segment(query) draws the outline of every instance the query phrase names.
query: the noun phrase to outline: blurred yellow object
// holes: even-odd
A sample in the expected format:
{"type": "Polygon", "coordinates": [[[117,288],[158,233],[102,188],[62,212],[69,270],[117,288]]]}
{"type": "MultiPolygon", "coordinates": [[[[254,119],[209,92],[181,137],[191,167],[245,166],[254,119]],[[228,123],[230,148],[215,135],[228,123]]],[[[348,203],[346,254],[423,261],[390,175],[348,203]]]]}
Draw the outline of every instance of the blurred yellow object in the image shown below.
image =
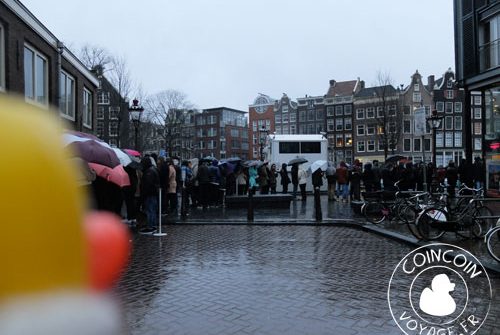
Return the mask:
{"type": "Polygon", "coordinates": [[[70,289],[82,289],[88,286],[87,264],[83,231],[82,227],[83,223],[85,199],[78,188],[74,169],[64,151],[59,123],[52,110],[41,110],[15,99],[0,96],[0,154],[2,158],[0,166],[0,288],[0,303],[7,298],[41,292],[70,289]]]}

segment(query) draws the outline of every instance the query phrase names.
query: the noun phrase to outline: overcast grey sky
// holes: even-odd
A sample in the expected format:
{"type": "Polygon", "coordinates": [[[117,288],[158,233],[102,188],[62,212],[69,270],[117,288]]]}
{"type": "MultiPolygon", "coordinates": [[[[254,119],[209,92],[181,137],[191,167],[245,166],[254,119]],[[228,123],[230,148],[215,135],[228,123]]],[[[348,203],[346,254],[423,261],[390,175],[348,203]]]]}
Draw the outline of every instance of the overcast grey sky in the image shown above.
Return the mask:
{"type": "Polygon", "coordinates": [[[21,0],[56,36],[67,44],[77,48],[87,43],[104,47],[113,54],[126,57],[134,80],[141,83],[147,94],[166,89],[176,89],[185,92],[191,101],[201,109],[222,106],[246,110],[260,91],[277,99],[284,92],[294,99],[306,95],[325,95],[331,78],[340,81],[361,78],[368,85],[374,85],[377,71],[389,72],[395,84],[408,84],[416,68],[425,78],[433,73],[438,78],[450,67],[454,70],[453,9],[452,0],[287,0],[97,0],[75,1],[51,0],[21,0]]]}

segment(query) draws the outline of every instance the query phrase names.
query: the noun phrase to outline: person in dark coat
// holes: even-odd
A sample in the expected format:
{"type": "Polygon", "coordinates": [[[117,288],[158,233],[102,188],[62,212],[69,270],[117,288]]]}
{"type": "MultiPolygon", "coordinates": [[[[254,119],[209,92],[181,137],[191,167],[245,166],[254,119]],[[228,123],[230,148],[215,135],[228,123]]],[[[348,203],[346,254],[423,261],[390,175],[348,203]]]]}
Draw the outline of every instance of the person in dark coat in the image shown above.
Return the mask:
{"type": "Polygon", "coordinates": [[[458,173],[460,182],[468,186],[469,187],[473,187],[472,169],[470,165],[467,163],[466,159],[462,158],[460,161],[460,164],[458,168],[458,173]]]}
{"type": "Polygon", "coordinates": [[[366,192],[373,192],[375,189],[375,185],[376,181],[375,174],[372,168],[372,164],[368,163],[366,163],[364,167],[364,170],[362,174],[362,180],[365,187],[366,192]]]}
{"type": "Polygon", "coordinates": [[[269,171],[269,182],[270,190],[271,194],[276,194],[277,176],[278,174],[276,170],[276,165],[272,163],[271,168],[269,171]]]}
{"type": "Polygon", "coordinates": [[[137,171],[129,166],[125,166],[124,169],[127,173],[129,177],[130,181],[130,185],[126,186],[122,189],[127,210],[127,219],[130,225],[135,225],[137,216],[137,204],[135,201],[135,195],[138,183],[137,171]]]}
{"type": "Polygon", "coordinates": [[[317,169],[316,171],[312,173],[312,179],[313,189],[320,188],[323,184],[323,172],[321,169],[317,169]]]}
{"type": "Polygon", "coordinates": [[[446,170],[446,176],[448,184],[447,190],[450,198],[454,198],[455,196],[455,189],[457,184],[458,178],[458,171],[453,161],[450,161],[446,170]]]}
{"type": "Polygon", "coordinates": [[[474,187],[478,189],[484,187],[485,177],[485,171],[483,163],[480,157],[475,157],[475,160],[472,167],[472,178],[474,183],[474,187]]]}
{"type": "Polygon", "coordinates": [[[145,233],[154,233],[158,224],[158,195],[160,183],[159,174],[157,168],[152,165],[151,157],[145,156],[142,161],[143,174],[141,181],[141,196],[142,196],[147,217],[147,227],[140,232],[145,233]]]}
{"type": "Polygon", "coordinates": [[[199,184],[199,198],[200,202],[203,207],[203,208],[207,208],[208,204],[208,200],[210,195],[210,180],[209,169],[206,162],[202,162],[198,168],[198,172],[196,178],[199,184]]]}
{"type": "Polygon", "coordinates": [[[362,166],[360,161],[356,159],[352,167],[349,171],[350,192],[350,196],[351,200],[355,200],[359,201],[360,199],[360,189],[362,173],[361,166],[362,166]]]}
{"type": "Polygon", "coordinates": [[[374,190],[376,191],[381,189],[381,184],[382,174],[381,169],[379,165],[379,161],[378,160],[374,160],[373,163],[372,170],[374,174],[374,190]]]}
{"type": "Polygon", "coordinates": [[[298,174],[298,164],[292,164],[291,172],[293,189],[293,196],[295,200],[297,194],[299,181],[298,174]]]}
{"type": "Polygon", "coordinates": [[[280,171],[281,183],[283,189],[282,193],[285,194],[288,192],[288,186],[290,183],[290,179],[288,175],[287,167],[287,163],[283,163],[280,171]]]}

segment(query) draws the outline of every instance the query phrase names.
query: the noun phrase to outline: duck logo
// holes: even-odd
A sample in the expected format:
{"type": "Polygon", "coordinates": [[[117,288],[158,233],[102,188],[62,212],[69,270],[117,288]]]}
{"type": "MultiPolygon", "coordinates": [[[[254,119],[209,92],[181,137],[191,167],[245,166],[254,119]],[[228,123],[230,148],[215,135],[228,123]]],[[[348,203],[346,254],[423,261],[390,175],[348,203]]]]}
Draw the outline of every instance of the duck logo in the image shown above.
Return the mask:
{"type": "Polygon", "coordinates": [[[492,297],[492,288],[487,272],[479,260],[466,250],[452,245],[439,243],[428,245],[415,249],[404,257],[396,267],[389,282],[388,295],[389,307],[393,318],[399,328],[407,335],[420,334],[475,334],[487,318],[492,297]]]}

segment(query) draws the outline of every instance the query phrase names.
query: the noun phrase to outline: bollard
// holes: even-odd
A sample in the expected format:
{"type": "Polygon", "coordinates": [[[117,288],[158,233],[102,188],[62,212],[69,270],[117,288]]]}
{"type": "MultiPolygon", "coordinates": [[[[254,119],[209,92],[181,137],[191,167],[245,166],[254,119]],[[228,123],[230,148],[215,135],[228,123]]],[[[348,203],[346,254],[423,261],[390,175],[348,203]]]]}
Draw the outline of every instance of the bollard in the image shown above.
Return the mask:
{"type": "Polygon", "coordinates": [[[319,187],[315,187],[314,189],[314,193],[315,211],[315,217],[317,222],[321,222],[322,220],[322,214],[320,198],[320,192],[319,187]]]}
{"type": "Polygon", "coordinates": [[[254,221],[254,217],[253,202],[253,188],[249,189],[248,197],[247,216],[247,221],[252,222],[254,221]]]}
{"type": "Polygon", "coordinates": [[[162,189],[160,186],[159,190],[158,197],[158,216],[159,220],[158,224],[158,228],[157,232],[152,235],[156,236],[160,236],[158,237],[165,236],[168,234],[162,232],[162,217],[161,213],[162,199],[162,189]]]}

